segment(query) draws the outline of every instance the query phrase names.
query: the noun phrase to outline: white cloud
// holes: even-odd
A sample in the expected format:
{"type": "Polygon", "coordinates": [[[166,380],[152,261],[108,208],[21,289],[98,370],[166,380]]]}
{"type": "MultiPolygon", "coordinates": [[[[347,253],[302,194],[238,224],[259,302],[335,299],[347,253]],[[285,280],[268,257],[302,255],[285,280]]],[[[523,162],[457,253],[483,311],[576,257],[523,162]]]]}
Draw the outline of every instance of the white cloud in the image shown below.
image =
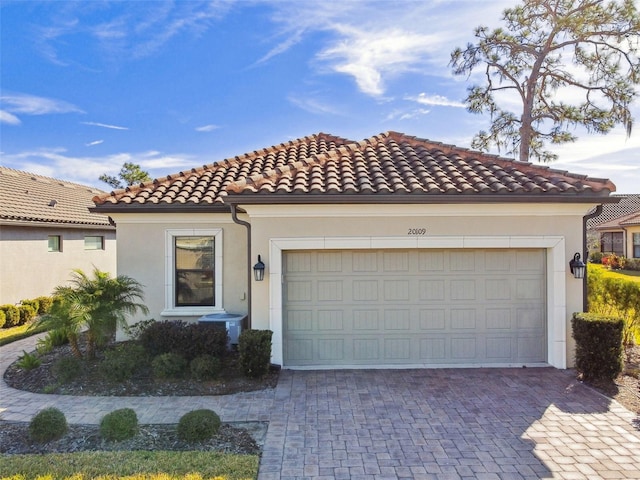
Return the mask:
{"type": "Polygon", "coordinates": [[[93,146],[101,144],[105,141],[103,140],[97,140],[85,144],[85,146],[93,146]]]}
{"type": "Polygon", "coordinates": [[[17,125],[21,124],[21,123],[20,119],[16,116],[6,111],[2,110],[0,110],[0,123],[5,123],[11,125],[17,125]]]}
{"type": "Polygon", "coordinates": [[[91,126],[95,126],[109,129],[122,130],[129,130],[129,128],[127,127],[118,126],[114,125],[101,123],[97,122],[81,122],[82,124],[91,126]]]}
{"type": "Polygon", "coordinates": [[[194,129],[198,132],[210,132],[216,130],[220,128],[218,125],[210,124],[202,126],[201,126],[194,129]]]}
{"type": "Polygon", "coordinates": [[[44,148],[12,154],[2,154],[2,164],[8,167],[91,186],[103,189],[109,189],[103,182],[99,181],[99,176],[104,173],[116,175],[125,162],[131,162],[139,165],[150,173],[151,177],[162,177],[180,170],[190,168],[199,162],[190,154],[175,154],[169,155],[154,151],[135,153],[126,152],[101,156],[77,156],[68,154],[65,148],[44,148]]]}
{"type": "MultiPolygon", "coordinates": [[[[80,108],[68,102],[60,100],[21,93],[11,93],[0,96],[0,103],[4,106],[4,111],[11,114],[34,115],[62,114],[65,113],[84,113],[80,108]]],[[[12,115],[14,122],[19,119],[16,115],[12,115]]]]}
{"type": "Polygon", "coordinates": [[[297,107],[310,113],[317,114],[324,114],[339,115],[340,113],[337,109],[328,103],[312,98],[308,95],[302,96],[292,94],[287,97],[288,101],[297,107]]]}
{"type": "Polygon", "coordinates": [[[452,100],[440,95],[435,94],[433,95],[428,95],[424,93],[420,93],[419,95],[414,97],[410,96],[405,97],[406,100],[410,100],[418,103],[424,105],[441,106],[445,106],[459,108],[464,108],[467,106],[462,102],[452,100]]]}
{"type": "Polygon", "coordinates": [[[402,110],[396,110],[390,113],[386,118],[386,120],[408,120],[413,119],[429,114],[431,110],[427,109],[419,108],[420,109],[402,110]]]}

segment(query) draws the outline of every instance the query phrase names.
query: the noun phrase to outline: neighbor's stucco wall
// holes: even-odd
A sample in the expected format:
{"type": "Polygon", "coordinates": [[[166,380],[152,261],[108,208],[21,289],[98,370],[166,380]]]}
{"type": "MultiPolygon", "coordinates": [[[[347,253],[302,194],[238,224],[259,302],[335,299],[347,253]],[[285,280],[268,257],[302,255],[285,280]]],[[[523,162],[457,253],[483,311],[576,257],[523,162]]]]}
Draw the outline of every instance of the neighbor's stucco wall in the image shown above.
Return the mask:
{"type": "MultiPolygon", "coordinates": [[[[332,244],[344,248],[352,240],[353,245],[361,245],[360,239],[372,239],[371,244],[402,245],[402,238],[410,239],[409,229],[426,229],[426,240],[450,239],[452,244],[464,248],[465,241],[477,248],[496,248],[501,245],[508,248],[522,239],[523,245],[548,245],[547,276],[552,275],[554,288],[560,287],[562,291],[547,291],[553,298],[547,313],[549,320],[548,329],[554,329],[553,338],[561,339],[564,351],[556,355],[555,365],[573,365],[575,345],[571,336],[570,319],[573,312],[582,311],[583,303],[582,281],[574,279],[568,270],[568,262],[575,252],[582,253],[583,235],[583,217],[593,205],[551,204],[515,205],[396,205],[276,206],[241,205],[248,213],[252,226],[252,250],[256,257],[259,253],[267,266],[267,274],[264,282],[253,282],[252,321],[254,328],[278,330],[281,326],[283,312],[273,306],[279,294],[273,295],[274,291],[280,291],[276,284],[280,279],[269,275],[270,268],[280,272],[281,265],[272,265],[273,244],[281,239],[307,239],[310,248],[331,248],[332,244]],[[398,239],[397,243],[383,241],[386,237],[398,239]],[[555,237],[552,241],[545,241],[545,237],[555,237]],[[322,243],[317,239],[329,239],[322,243]]],[[[278,336],[274,335],[274,347],[278,348],[278,336]]]]}
{"type": "Polygon", "coordinates": [[[625,227],[626,233],[626,257],[630,258],[634,258],[633,233],[640,233],[640,225],[638,226],[625,227]]]}
{"type": "Polygon", "coordinates": [[[67,283],[73,269],[80,269],[87,273],[92,272],[94,267],[114,275],[116,274],[116,232],[114,228],[107,229],[68,228],[57,226],[42,226],[34,227],[26,225],[0,225],[0,304],[14,304],[24,299],[30,299],[40,296],[49,296],[55,287],[67,283]],[[84,235],[105,236],[105,250],[84,250],[84,235]],[[61,235],[62,252],[48,252],[48,235],[61,235]]]}
{"type": "Polygon", "coordinates": [[[229,214],[164,214],[119,214],[111,215],[117,225],[119,250],[117,264],[119,273],[131,276],[144,286],[144,302],[150,310],[148,315],[139,314],[129,319],[130,324],[145,319],[152,318],[158,321],[173,320],[196,321],[204,312],[196,314],[172,315],[162,314],[166,307],[165,291],[166,271],[173,268],[165,262],[167,230],[204,230],[221,228],[222,232],[223,253],[222,276],[222,307],[226,312],[244,314],[248,312],[247,299],[247,235],[246,228],[234,223],[229,214]]]}

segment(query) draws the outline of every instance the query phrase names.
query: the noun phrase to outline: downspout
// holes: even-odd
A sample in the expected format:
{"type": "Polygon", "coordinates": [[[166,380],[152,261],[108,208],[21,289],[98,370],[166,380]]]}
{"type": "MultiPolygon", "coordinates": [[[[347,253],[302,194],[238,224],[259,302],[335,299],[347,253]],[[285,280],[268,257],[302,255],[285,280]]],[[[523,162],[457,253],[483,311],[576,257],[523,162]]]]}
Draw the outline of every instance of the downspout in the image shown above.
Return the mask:
{"type": "Polygon", "coordinates": [[[251,300],[252,296],[251,294],[252,290],[251,263],[252,256],[251,255],[251,223],[241,220],[237,216],[237,208],[235,204],[230,204],[232,218],[235,223],[246,227],[247,231],[247,300],[248,304],[247,321],[247,330],[252,328],[251,316],[252,304],[251,300]]]}
{"type": "MultiPolygon", "coordinates": [[[[596,206],[596,208],[594,212],[583,217],[583,260],[586,265],[588,262],[587,234],[587,222],[592,218],[599,216],[602,212],[603,205],[601,204],[596,206]]],[[[583,282],[583,312],[587,312],[588,305],[587,304],[587,286],[588,268],[585,268],[585,276],[583,282]]]]}

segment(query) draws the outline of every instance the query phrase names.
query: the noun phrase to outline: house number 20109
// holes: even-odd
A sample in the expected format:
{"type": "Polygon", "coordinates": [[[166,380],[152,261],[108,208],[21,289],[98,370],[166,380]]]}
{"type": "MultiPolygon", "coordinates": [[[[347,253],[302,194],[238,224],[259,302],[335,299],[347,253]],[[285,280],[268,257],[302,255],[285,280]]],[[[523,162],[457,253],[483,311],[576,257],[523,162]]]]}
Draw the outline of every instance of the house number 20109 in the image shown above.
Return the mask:
{"type": "Polygon", "coordinates": [[[415,236],[419,236],[426,235],[426,228],[409,228],[407,234],[410,235],[415,236]]]}

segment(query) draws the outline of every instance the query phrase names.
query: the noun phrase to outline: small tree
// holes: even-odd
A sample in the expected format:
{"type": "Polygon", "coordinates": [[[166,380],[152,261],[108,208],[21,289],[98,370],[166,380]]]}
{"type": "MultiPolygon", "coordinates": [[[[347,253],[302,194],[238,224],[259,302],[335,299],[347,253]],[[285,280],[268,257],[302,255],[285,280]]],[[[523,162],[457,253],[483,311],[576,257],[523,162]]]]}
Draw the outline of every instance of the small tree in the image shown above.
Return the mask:
{"type": "Polygon", "coordinates": [[[502,18],[507,26],[490,31],[484,26],[475,28],[477,43],[453,50],[451,59],[454,74],[469,74],[477,68],[484,68],[485,86],[471,86],[466,102],[469,112],[491,114],[491,126],[488,132],[482,130],[474,138],[472,146],[486,151],[492,144],[509,154],[519,153],[519,160],[528,162],[531,155],[542,161],[556,160],[557,155],[543,149],[545,143],[560,144],[576,140],[569,127],[584,126],[589,132],[606,133],[619,124],[624,125],[630,135],[633,121],[629,107],[637,94],[636,87],[640,81],[640,64],[638,57],[640,38],[640,16],[633,0],[524,0],[522,5],[505,10],[502,18]],[[496,94],[502,94],[501,100],[518,103],[518,111],[500,107],[496,94]],[[577,92],[582,100],[570,101],[577,92]]]}
{"type": "Polygon", "coordinates": [[[105,173],[101,175],[98,179],[117,189],[143,182],[150,181],[151,179],[148,173],[142,169],[140,165],[128,162],[125,162],[122,167],[117,177],[108,175],[105,173]]]}
{"type": "Polygon", "coordinates": [[[81,357],[82,355],[78,346],[78,333],[83,326],[87,328],[87,357],[94,358],[96,348],[104,344],[114,334],[117,326],[126,324],[126,315],[138,312],[148,313],[147,307],[137,301],[143,298],[142,286],[136,281],[128,276],[122,275],[113,278],[107,273],[94,268],[93,278],[88,277],[81,269],[73,270],[71,285],[57,287],[54,292],[57,300],[49,315],[43,317],[42,322],[50,328],[61,328],[66,331],[75,355],[81,357]]]}

